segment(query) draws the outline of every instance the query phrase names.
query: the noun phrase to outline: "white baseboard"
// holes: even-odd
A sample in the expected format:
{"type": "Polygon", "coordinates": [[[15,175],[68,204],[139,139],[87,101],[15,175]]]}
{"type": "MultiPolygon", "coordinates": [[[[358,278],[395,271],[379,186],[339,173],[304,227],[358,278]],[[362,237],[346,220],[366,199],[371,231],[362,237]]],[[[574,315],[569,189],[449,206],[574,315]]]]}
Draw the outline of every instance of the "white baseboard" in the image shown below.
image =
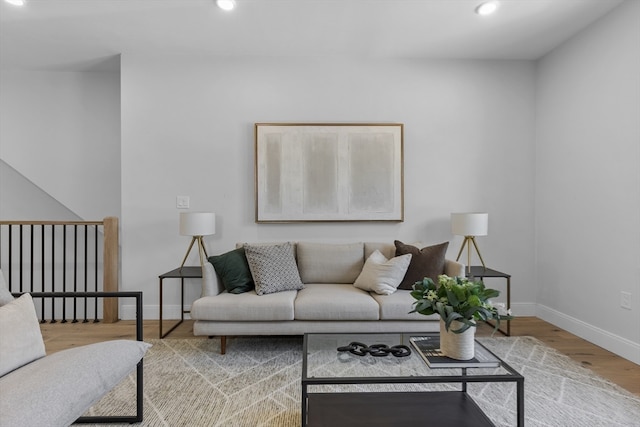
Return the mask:
{"type": "Polygon", "coordinates": [[[529,317],[536,316],[536,309],[537,305],[534,303],[513,303],[511,306],[512,311],[512,315],[516,317],[529,317]]]}
{"type": "Polygon", "coordinates": [[[640,364],[640,344],[616,335],[582,321],[562,313],[543,305],[537,305],[537,309],[536,316],[543,320],[561,328],[573,334],[637,364],[640,364]]]}

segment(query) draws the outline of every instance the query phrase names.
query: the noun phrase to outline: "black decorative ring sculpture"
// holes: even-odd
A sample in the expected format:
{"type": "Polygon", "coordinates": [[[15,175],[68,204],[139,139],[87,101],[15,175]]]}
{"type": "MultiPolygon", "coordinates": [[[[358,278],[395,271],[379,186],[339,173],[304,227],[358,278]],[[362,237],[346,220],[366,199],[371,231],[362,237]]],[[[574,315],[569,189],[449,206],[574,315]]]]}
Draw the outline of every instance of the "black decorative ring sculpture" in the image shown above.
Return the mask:
{"type": "Polygon", "coordinates": [[[405,357],[411,355],[411,349],[405,345],[397,345],[390,347],[385,344],[374,344],[370,346],[359,342],[352,342],[346,346],[338,347],[337,350],[341,352],[349,352],[352,354],[359,356],[364,356],[369,354],[375,357],[384,357],[390,354],[396,357],[405,357]]]}

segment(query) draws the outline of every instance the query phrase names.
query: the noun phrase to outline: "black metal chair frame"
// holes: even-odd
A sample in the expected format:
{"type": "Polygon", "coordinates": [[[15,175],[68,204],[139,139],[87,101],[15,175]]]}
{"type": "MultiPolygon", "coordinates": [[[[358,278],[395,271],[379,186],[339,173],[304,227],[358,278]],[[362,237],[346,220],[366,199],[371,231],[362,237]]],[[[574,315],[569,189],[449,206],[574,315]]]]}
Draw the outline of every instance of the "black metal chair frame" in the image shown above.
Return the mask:
{"type": "MultiPolygon", "coordinates": [[[[107,297],[124,298],[135,298],[136,302],[136,341],[143,341],[143,316],[142,312],[143,302],[143,293],[139,291],[118,291],[114,292],[36,292],[30,293],[33,298],[103,298],[107,297]]],[[[77,419],[74,423],[138,423],[143,421],[143,358],[137,363],[136,380],[136,415],[126,416],[83,416],[77,419]]],[[[18,293],[14,296],[22,295],[18,293]]]]}

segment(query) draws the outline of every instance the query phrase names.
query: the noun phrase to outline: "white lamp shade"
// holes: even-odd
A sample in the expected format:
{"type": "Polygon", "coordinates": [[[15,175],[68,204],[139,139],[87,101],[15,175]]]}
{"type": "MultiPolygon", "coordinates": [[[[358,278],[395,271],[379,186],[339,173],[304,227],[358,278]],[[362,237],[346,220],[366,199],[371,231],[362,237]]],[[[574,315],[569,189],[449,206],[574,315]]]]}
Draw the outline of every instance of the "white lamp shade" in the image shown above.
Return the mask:
{"type": "Polygon", "coordinates": [[[193,236],[202,236],[215,234],[215,213],[207,212],[180,212],[180,235],[193,236]]]}
{"type": "Polygon", "coordinates": [[[453,235],[468,236],[484,236],[488,234],[488,213],[479,213],[476,212],[472,213],[451,213],[451,227],[453,235]]]}

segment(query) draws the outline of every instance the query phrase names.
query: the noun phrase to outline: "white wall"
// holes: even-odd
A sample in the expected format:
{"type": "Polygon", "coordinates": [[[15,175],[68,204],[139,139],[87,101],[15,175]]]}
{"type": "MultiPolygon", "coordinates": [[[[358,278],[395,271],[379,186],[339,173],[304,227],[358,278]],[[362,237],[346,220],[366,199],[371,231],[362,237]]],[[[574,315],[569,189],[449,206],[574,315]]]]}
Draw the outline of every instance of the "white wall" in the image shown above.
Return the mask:
{"type": "Polygon", "coordinates": [[[628,1],[541,60],[537,69],[536,213],[537,227],[537,298],[540,317],[638,363],[640,354],[640,1],[628,1]],[[620,307],[620,291],[632,293],[632,311],[620,307]]]}
{"type": "MultiPolygon", "coordinates": [[[[122,245],[123,288],[144,290],[147,319],[157,317],[158,275],[178,266],[190,240],[178,234],[177,194],[191,196],[191,210],[210,210],[217,213],[217,235],[205,239],[211,254],[231,250],[238,241],[314,240],[319,241],[422,241],[429,244],[452,240],[448,257],[455,258],[461,241],[450,234],[449,213],[459,211],[482,210],[490,213],[490,235],[478,239],[486,264],[512,274],[512,300],[520,304],[520,314],[533,314],[536,291],[534,285],[533,206],[534,63],[526,61],[428,61],[368,60],[337,58],[304,58],[206,59],[183,57],[151,57],[123,55],[121,64],[122,110],[122,245]],[[365,223],[256,224],[254,220],[254,122],[399,122],[405,125],[405,223],[365,223]]],[[[178,314],[178,281],[172,286],[166,282],[165,302],[174,316],[178,314]]],[[[188,288],[188,303],[200,293],[196,280],[188,288]]],[[[194,253],[189,263],[198,264],[194,253]]],[[[505,285],[497,280],[495,287],[505,285]]]]}
{"type": "MultiPolygon", "coordinates": [[[[63,219],[74,219],[99,220],[107,216],[120,216],[120,105],[119,72],[63,72],[18,70],[1,68],[0,76],[0,158],[36,186],[30,194],[36,194],[40,188],[76,215],[63,219]]],[[[28,203],[22,206],[25,193],[15,186],[0,185],[0,202],[3,206],[2,212],[18,215],[7,219],[52,219],[47,212],[34,211],[33,206],[28,203]]]]}
{"type": "Polygon", "coordinates": [[[43,191],[6,163],[0,159],[0,219],[9,220],[39,220],[43,219],[52,220],[81,220],[58,201],[43,191]]]}

